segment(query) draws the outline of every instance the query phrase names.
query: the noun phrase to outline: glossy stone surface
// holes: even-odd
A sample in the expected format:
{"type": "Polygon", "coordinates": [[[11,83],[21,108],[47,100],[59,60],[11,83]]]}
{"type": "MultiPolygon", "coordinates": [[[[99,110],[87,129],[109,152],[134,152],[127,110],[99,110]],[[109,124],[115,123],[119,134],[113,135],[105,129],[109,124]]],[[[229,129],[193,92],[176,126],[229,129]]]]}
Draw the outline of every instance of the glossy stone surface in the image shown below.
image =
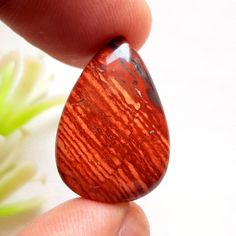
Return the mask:
{"type": "Polygon", "coordinates": [[[169,155],[169,141],[167,124],[161,103],[151,78],[143,62],[135,50],[126,42],[121,37],[111,42],[99,52],[87,66],[73,89],[66,104],[59,124],[56,147],[56,159],[59,172],[64,182],[75,192],[85,198],[105,202],[121,202],[134,200],[146,194],[158,185],[166,171],[169,155]]]}

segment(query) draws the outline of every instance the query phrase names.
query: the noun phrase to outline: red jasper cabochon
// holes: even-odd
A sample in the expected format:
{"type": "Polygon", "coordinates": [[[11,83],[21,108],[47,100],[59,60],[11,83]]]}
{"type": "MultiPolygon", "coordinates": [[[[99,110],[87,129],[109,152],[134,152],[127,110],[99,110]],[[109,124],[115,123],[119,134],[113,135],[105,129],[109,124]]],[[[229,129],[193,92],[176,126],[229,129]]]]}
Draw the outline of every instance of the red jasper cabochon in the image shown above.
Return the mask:
{"type": "Polygon", "coordinates": [[[158,185],[166,171],[169,157],[169,140],[167,124],[161,103],[155,87],[145,66],[138,54],[123,38],[117,38],[109,43],[99,52],[95,56],[85,69],[73,89],[67,101],[62,114],[58,129],[56,147],[56,158],[58,170],[64,182],[75,192],[85,198],[103,202],[121,202],[134,200],[146,194],[158,185]]]}

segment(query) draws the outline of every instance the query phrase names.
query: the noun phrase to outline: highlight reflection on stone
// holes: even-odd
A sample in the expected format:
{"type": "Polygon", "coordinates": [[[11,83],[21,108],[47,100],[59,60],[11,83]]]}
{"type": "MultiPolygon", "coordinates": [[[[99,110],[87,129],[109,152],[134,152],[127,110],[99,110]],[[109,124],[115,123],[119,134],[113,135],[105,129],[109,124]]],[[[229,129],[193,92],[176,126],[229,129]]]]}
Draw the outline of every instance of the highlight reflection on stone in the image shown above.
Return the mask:
{"type": "Polygon", "coordinates": [[[104,47],[92,60],[87,66],[73,89],[66,104],[59,124],[56,147],[56,157],[58,170],[64,182],[75,192],[85,198],[105,202],[121,202],[134,200],[148,193],[159,184],[166,170],[169,156],[169,140],[167,124],[161,103],[151,78],[143,62],[135,50],[122,38],[117,38],[104,47]]]}

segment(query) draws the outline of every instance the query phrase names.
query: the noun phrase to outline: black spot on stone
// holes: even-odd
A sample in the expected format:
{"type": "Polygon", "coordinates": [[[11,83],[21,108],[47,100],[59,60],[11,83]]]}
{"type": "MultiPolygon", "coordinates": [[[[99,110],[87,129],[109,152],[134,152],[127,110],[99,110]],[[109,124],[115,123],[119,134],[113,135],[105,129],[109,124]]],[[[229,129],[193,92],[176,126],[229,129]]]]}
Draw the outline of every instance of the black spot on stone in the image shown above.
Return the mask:
{"type": "MultiPolygon", "coordinates": [[[[136,57],[131,57],[130,63],[132,64],[135,70],[144,81],[146,81],[151,88],[155,88],[154,87],[151,77],[146,68],[145,68],[141,59],[138,55],[134,56],[136,57]]],[[[134,52],[135,51],[131,52],[137,54],[134,52]]]]}
{"type": "Polygon", "coordinates": [[[78,102],[78,104],[79,106],[83,104],[86,100],[84,98],[80,98],[78,102]]]}
{"type": "Polygon", "coordinates": [[[150,88],[150,89],[147,90],[147,93],[150,99],[156,106],[161,107],[161,102],[159,97],[155,89],[150,88]]]}
{"type": "Polygon", "coordinates": [[[121,45],[126,42],[124,38],[125,37],[120,36],[112,40],[108,43],[108,47],[113,48],[111,49],[116,49],[121,45]]]}

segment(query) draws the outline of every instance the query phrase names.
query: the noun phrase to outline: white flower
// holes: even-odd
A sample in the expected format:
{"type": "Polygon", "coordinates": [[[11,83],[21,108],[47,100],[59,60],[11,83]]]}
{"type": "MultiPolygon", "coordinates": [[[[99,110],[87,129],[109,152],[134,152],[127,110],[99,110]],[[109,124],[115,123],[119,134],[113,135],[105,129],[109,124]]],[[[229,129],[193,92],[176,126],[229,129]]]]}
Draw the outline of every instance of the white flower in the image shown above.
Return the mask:
{"type": "Polygon", "coordinates": [[[0,217],[2,217],[14,215],[40,207],[43,201],[42,197],[37,197],[27,200],[10,203],[6,201],[8,197],[28,182],[33,179],[37,172],[36,165],[31,161],[19,159],[17,153],[22,140],[25,135],[24,130],[22,127],[33,118],[44,111],[57,105],[61,104],[65,101],[65,97],[48,97],[48,87],[51,81],[51,78],[41,78],[43,67],[42,59],[38,57],[21,59],[17,53],[11,53],[2,57],[0,54],[0,217]]]}

